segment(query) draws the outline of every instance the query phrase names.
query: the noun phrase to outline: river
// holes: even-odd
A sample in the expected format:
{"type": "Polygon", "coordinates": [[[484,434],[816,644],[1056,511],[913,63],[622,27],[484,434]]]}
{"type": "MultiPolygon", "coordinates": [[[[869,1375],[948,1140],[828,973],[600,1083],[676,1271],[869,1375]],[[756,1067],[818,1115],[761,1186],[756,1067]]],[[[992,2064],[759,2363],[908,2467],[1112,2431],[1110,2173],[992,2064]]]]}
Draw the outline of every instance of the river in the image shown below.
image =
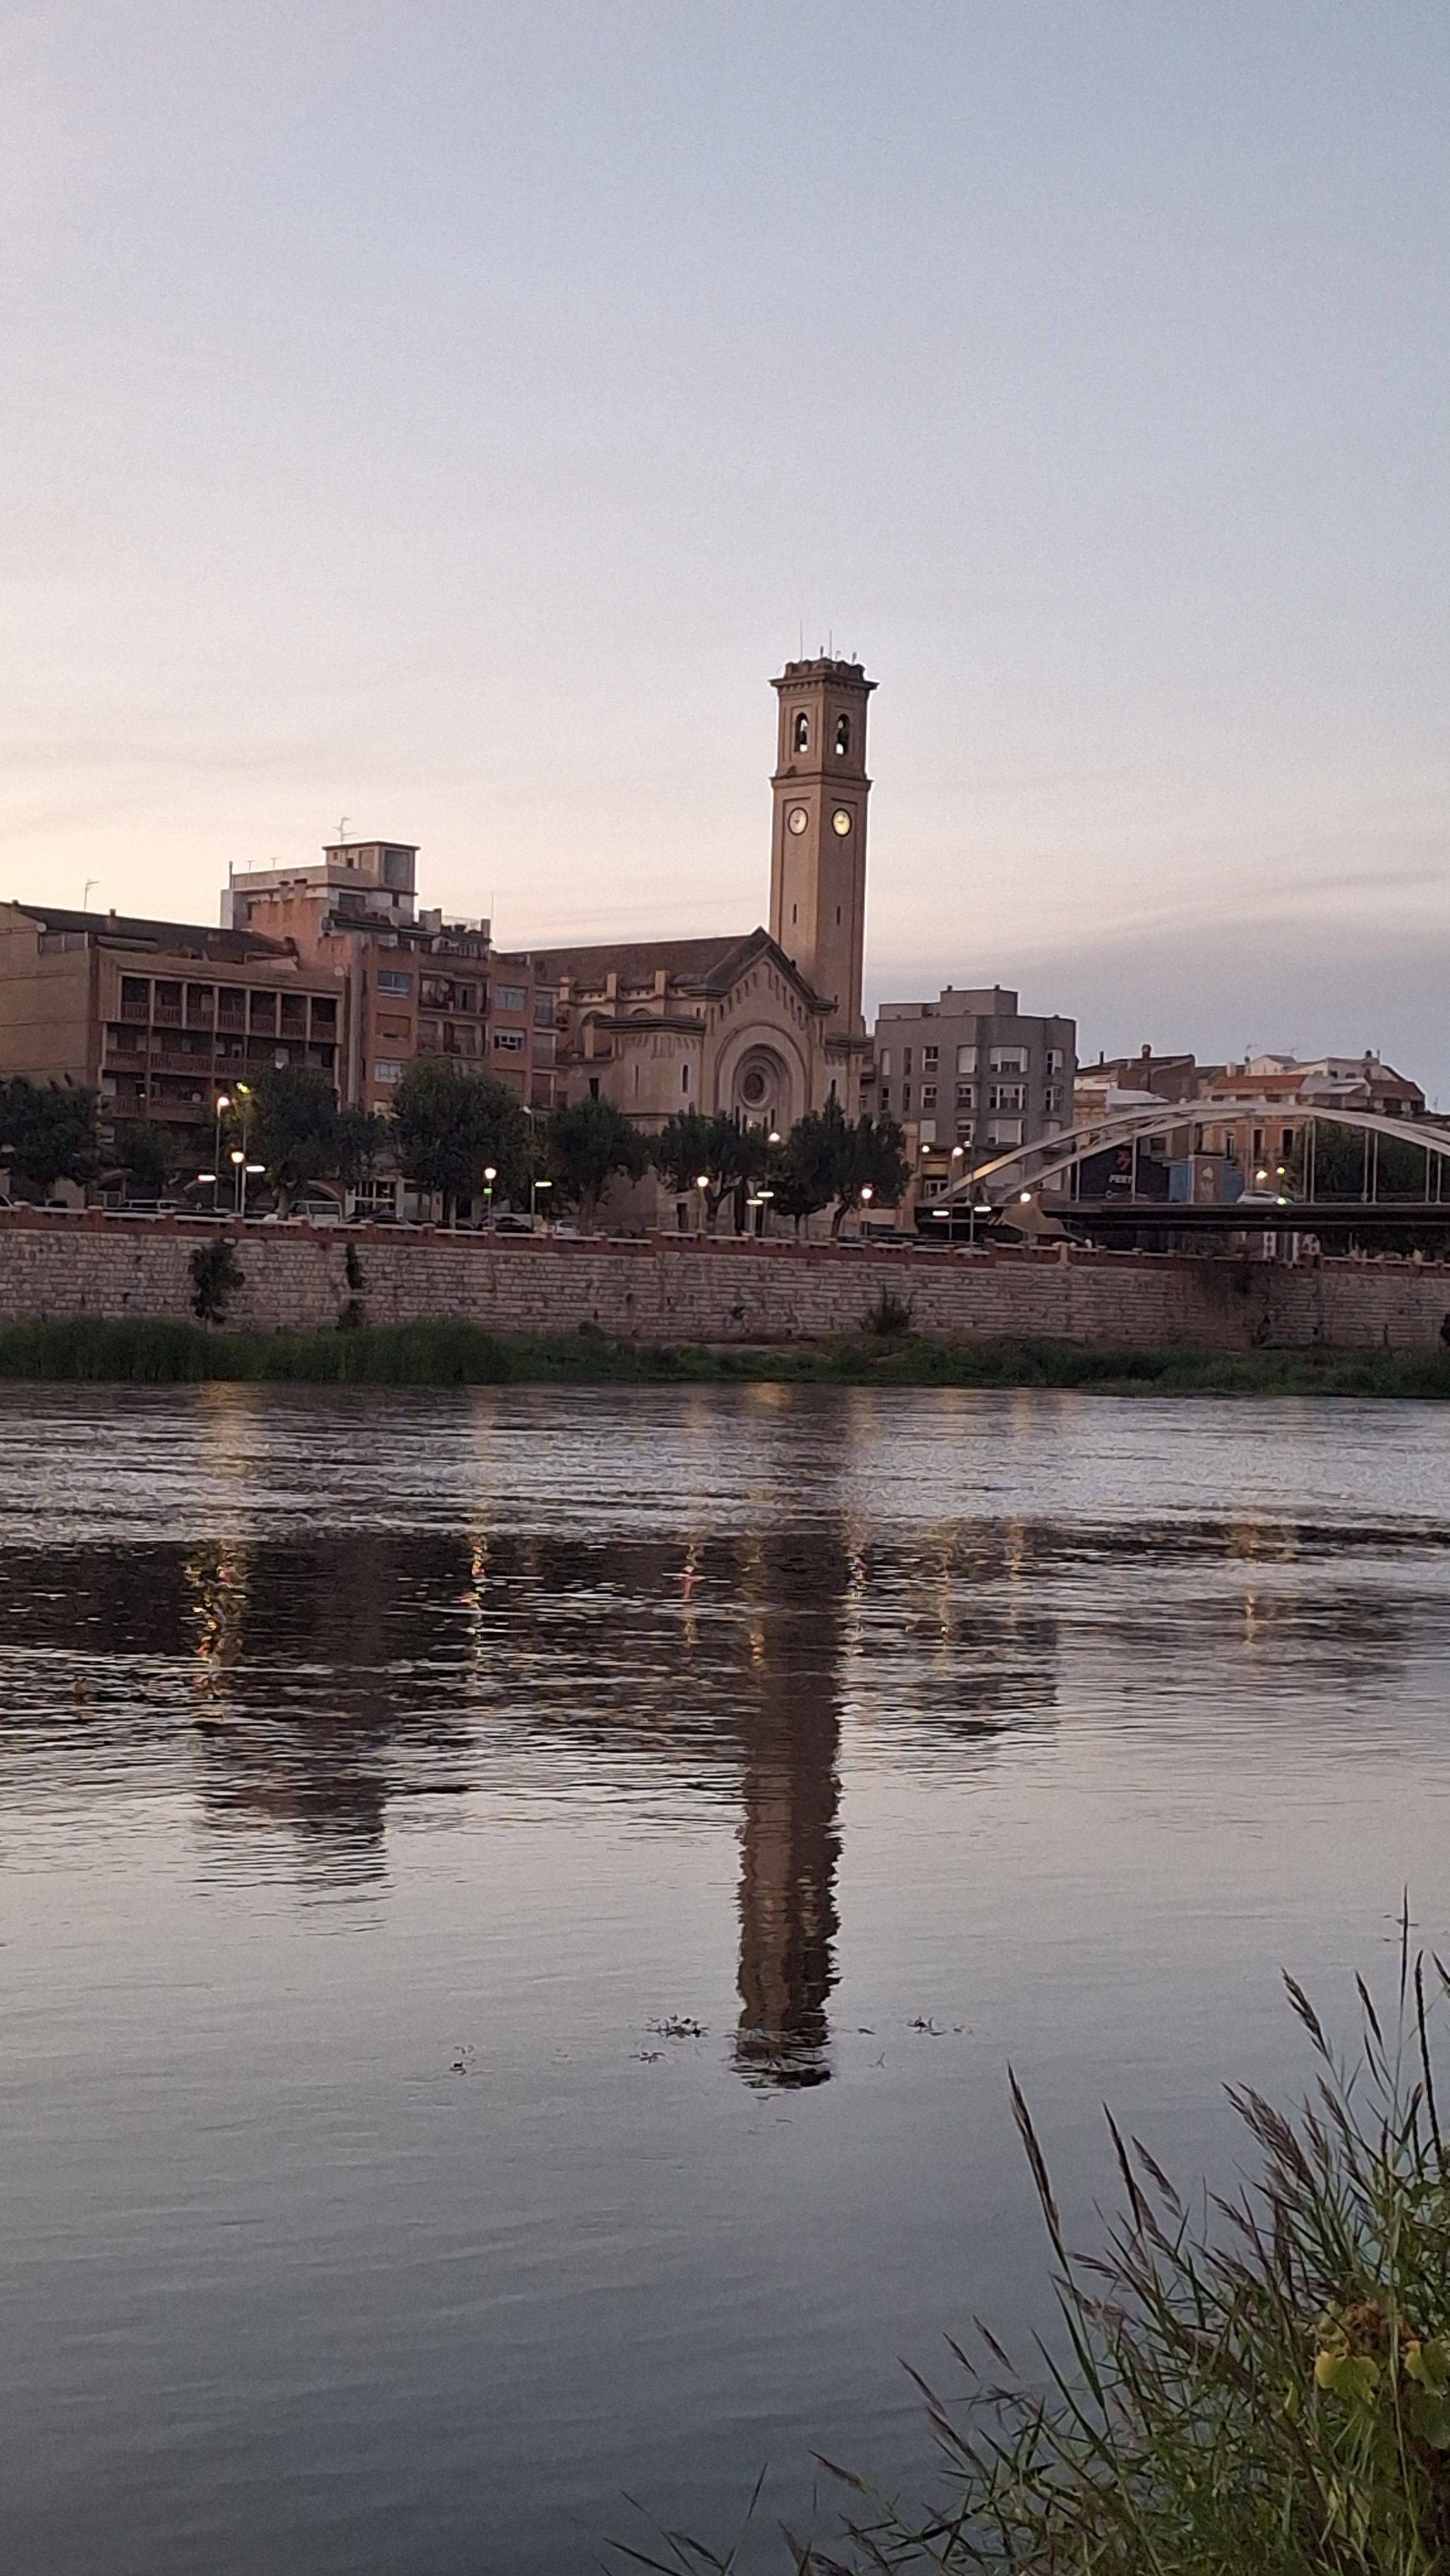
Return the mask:
{"type": "Polygon", "coordinates": [[[1047,2316],[1047,2265],[1006,2098],[1010,2063],[1031,2099],[1074,2233],[1114,2194],[1099,2105],[1105,2096],[1181,2177],[1235,2169],[1226,2079],[1293,2092],[1310,2073],[1278,1980],[1288,1967],[1344,2029],[1351,1969],[1387,1975],[1401,1887],[1442,1946],[1450,1791],[1450,1414],[1430,1407],[830,1389],[136,1390],[0,1388],[0,2101],[6,2330],[0,2349],[0,2561],[33,2576],[568,2576],[678,2520],[723,2545],[768,2470],[743,2567],[784,2567],[774,2523],[831,2522],[818,2450],[908,2491],[932,2478],[931,2441],[899,2356],[953,2388],[945,2340],[982,2314],[1012,2345],[1047,2316]]]}

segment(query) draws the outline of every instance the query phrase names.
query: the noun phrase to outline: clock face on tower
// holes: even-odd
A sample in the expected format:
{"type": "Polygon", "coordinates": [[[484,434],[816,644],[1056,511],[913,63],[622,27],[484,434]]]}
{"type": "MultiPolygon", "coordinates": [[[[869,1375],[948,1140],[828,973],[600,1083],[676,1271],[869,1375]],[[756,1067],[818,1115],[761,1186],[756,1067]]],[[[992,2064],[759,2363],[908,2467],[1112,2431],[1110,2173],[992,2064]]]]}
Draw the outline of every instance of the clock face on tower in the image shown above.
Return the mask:
{"type": "Polygon", "coordinates": [[[788,811],[786,819],[789,830],[797,836],[805,832],[809,823],[809,812],[804,806],[796,805],[788,811]]]}
{"type": "Polygon", "coordinates": [[[845,808],[837,808],[832,817],[832,826],[837,835],[844,837],[852,831],[852,816],[845,808]]]}

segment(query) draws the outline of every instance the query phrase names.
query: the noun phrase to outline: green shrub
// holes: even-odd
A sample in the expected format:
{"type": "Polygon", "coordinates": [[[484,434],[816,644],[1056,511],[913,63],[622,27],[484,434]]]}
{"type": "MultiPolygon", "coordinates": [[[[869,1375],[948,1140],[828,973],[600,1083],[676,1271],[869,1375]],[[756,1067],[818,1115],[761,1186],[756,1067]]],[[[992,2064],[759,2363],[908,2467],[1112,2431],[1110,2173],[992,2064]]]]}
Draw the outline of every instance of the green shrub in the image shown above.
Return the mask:
{"type": "Polygon", "coordinates": [[[199,1320],[218,1324],[224,1321],[231,1296],[246,1282],[234,1245],[229,1237],[222,1235],[196,1247],[188,1264],[193,1287],[192,1310],[199,1320]]]}

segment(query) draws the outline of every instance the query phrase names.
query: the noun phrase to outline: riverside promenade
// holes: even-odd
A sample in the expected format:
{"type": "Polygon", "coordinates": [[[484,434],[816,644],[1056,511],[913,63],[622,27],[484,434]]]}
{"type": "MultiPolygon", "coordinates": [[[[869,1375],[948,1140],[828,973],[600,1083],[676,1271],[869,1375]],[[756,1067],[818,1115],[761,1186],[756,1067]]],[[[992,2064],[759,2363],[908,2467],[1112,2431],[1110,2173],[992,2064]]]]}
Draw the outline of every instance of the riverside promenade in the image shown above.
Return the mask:
{"type": "Polygon", "coordinates": [[[218,1227],[186,1218],[124,1219],[93,1211],[70,1215],[14,1207],[0,1212],[0,1324],[72,1317],[185,1319],[191,1315],[193,1253],[224,1230],[234,1243],[242,1277],[228,1304],[227,1324],[256,1331],[317,1329],[350,1318],[384,1326],[457,1318],[502,1335],[596,1329],[612,1338],[652,1344],[824,1341],[861,1332],[886,1302],[908,1310],[913,1331],[943,1340],[1029,1338],[1107,1347],[1185,1343],[1230,1351],[1260,1347],[1416,1350],[1438,1345],[1450,1313],[1450,1266],[1391,1257],[1278,1264],[1243,1255],[1214,1259],[1068,1248],[981,1250],[763,1242],[658,1234],[630,1240],[260,1223],[218,1227]]]}

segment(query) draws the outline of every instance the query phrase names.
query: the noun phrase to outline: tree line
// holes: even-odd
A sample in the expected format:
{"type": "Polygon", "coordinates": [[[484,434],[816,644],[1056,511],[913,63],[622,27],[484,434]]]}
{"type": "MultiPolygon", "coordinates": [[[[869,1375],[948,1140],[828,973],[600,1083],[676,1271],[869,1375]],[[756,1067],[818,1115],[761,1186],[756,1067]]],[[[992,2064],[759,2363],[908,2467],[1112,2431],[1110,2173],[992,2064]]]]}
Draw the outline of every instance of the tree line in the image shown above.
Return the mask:
{"type": "MultiPolygon", "coordinates": [[[[910,1177],[900,1128],[889,1118],[848,1120],[834,1098],[776,1139],[728,1115],[681,1111],[652,1134],[637,1129],[611,1101],[590,1098],[532,1117],[505,1083],[444,1057],[422,1055],[407,1068],[387,1115],[340,1107],[326,1075],[307,1068],[268,1068],[248,1092],[239,1085],[217,1131],[224,1158],[237,1149],[261,1164],[284,1209],[298,1192],[320,1181],[358,1187],[386,1163],[439,1204],[446,1224],[463,1201],[523,1204],[540,1184],[548,1184],[553,1208],[575,1211],[588,1231],[611,1181],[640,1179],[651,1167],[678,1197],[698,1193],[710,1227],[726,1204],[755,1198],[797,1222],[830,1207],[834,1233],[850,1211],[870,1202],[894,1206],[910,1177]]],[[[109,1159],[99,1145],[97,1095],[76,1083],[35,1084],[21,1077],[0,1085],[0,1162],[23,1191],[44,1195],[60,1181],[121,1180],[133,1197],[156,1197],[178,1177],[176,1139],[158,1123],[121,1121],[109,1159]]]]}

